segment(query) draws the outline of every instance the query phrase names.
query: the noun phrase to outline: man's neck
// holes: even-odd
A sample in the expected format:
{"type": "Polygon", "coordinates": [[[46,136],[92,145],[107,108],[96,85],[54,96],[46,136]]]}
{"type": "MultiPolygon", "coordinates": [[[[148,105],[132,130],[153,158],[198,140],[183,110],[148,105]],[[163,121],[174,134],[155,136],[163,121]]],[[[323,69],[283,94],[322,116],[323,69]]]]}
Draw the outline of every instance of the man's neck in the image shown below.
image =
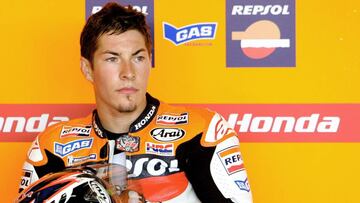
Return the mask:
{"type": "Polygon", "coordinates": [[[105,105],[97,105],[97,112],[101,122],[102,126],[107,130],[114,133],[124,133],[128,132],[131,124],[138,118],[145,108],[146,106],[146,102],[144,102],[144,104],[138,106],[134,111],[130,112],[120,112],[117,110],[109,107],[105,105]]]}

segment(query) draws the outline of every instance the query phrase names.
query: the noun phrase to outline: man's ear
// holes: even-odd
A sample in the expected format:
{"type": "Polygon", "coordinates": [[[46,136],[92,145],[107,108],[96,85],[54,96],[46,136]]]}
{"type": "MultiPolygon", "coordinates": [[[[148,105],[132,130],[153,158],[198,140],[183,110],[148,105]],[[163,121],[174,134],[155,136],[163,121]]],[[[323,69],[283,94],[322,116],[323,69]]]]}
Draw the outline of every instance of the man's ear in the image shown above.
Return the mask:
{"type": "Polygon", "coordinates": [[[91,64],[89,60],[83,57],[81,57],[80,62],[81,70],[85,78],[92,83],[93,83],[93,70],[91,64]]]}

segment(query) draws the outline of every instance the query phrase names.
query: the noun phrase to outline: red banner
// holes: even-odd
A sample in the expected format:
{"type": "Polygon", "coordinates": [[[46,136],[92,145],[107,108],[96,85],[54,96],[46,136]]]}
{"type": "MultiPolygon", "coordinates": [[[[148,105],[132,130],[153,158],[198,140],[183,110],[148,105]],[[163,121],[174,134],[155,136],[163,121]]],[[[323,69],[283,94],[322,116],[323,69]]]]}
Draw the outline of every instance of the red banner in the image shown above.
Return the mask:
{"type": "MultiPolygon", "coordinates": [[[[237,132],[242,142],[360,142],[360,125],[356,125],[360,120],[360,104],[200,104],[187,106],[206,107],[220,113],[237,132]]],[[[2,104],[0,107],[0,141],[5,142],[25,142],[32,141],[37,134],[43,131],[46,127],[58,122],[88,115],[96,107],[92,104],[2,104]]]]}
{"type": "Polygon", "coordinates": [[[47,127],[51,125],[62,121],[66,121],[70,119],[79,117],[83,117],[87,115],[91,112],[95,105],[89,104],[2,104],[0,107],[0,141],[5,142],[26,142],[33,141],[36,135],[41,132],[47,127]]]}
{"type": "Polygon", "coordinates": [[[195,105],[198,106],[207,107],[220,113],[235,130],[238,134],[241,142],[360,142],[360,125],[356,124],[360,122],[360,104],[241,104],[221,105],[215,104],[213,105],[195,105]]]}

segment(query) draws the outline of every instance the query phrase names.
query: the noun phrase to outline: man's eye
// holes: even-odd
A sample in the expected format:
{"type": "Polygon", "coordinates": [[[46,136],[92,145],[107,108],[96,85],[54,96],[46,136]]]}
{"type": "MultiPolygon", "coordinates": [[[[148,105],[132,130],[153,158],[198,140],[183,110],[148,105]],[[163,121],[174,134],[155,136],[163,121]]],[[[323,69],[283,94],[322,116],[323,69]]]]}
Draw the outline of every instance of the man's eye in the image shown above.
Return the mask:
{"type": "Polygon", "coordinates": [[[141,62],[145,60],[145,57],[143,56],[136,56],[135,61],[137,62],[141,62]]]}
{"type": "Polygon", "coordinates": [[[111,58],[106,58],[105,61],[110,62],[117,62],[117,57],[109,57],[111,58]]]}

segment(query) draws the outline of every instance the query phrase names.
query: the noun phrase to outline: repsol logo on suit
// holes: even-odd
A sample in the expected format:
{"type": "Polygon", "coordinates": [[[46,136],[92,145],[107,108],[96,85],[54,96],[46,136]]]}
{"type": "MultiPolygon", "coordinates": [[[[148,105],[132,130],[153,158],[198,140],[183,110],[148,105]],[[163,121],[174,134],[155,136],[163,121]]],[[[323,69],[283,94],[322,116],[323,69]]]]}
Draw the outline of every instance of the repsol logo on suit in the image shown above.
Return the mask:
{"type": "Polygon", "coordinates": [[[179,167],[178,166],[178,160],[173,156],[161,156],[146,154],[142,155],[139,155],[127,156],[126,163],[127,170],[128,174],[128,178],[143,178],[156,176],[160,176],[169,175],[180,171],[179,167]]]}
{"type": "Polygon", "coordinates": [[[185,135],[185,131],[183,129],[177,128],[156,128],[152,130],[151,131],[150,133],[153,138],[158,141],[167,142],[174,141],[180,139],[185,135]]]}

